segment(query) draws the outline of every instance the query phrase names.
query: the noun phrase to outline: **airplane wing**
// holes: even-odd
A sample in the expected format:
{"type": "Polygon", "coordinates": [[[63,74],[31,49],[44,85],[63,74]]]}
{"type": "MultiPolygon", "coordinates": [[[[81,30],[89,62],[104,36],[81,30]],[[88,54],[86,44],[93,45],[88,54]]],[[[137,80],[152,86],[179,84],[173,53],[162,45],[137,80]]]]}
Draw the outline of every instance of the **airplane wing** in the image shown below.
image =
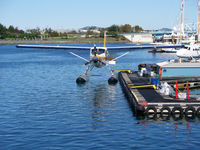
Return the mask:
{"type": "Polygon", "coordinates": [[[185,45],[177,44],[166,44],[168,45],[160,44],[155,45],[157,44],[148,44],[146,45],[135,45],[129,46],[115,47],[107,47],[108,50],[127,50],[142,49],[152,49],[167,48],[183,48],[184,46],[185,45]]]}
{"type": "MultiPolygon", "coordinates": [[[[176,44],[165,44],[167,45],[161,44],[144,44],[142,45],[133,45],[129,46],[113,47],[107,47],[108,50],[127,50],[144,49],[151,49],[168,48],[180,48],[184,47],[184,45],[176,44]]],[[[92,48],[90,47],[73,46],[61,46],[57,45],[59,46],[43,45],[26,45],[20,44],[15,47],[20,48],[32,48],[49,49],[56,49],[73,50],[89,50],[92,48]]]]}
{"type": "Polygon", "coordinates": [[[49,45],[28,45],[20,44],[15,47],[20,48],[33,48],[48,49],[63,49],[78,50],[89,50],[92,48],[90,47],[86,47],[72,46],[61,46],[59,45],[55,46],[51,45],[53,46],[49,45]]]}

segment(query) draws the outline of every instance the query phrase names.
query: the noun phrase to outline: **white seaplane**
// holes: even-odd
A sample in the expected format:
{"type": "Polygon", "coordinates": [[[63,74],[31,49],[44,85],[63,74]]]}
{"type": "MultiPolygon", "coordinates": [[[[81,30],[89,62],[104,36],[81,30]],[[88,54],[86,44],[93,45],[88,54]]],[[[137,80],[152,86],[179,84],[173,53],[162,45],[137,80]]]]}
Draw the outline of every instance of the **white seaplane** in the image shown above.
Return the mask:
{"type": "Polygon", "coordinates": [[[84,74],[79,76],[76,81],[78,83],[83,83],[87,81],[88,77],[88,71],[91,71],[94,67],[99,68],[106,66],[109,70],[111,74],[111,76],[108,80],[109,85],[110,84],[114,84],[118,81],[114,74],[113,70],[110,68],[109,64],[116,64],[116,62],[115,62],[117,59],[122,57],[128,54],[130,52],[127,52],[115,58],[110,57],[109,52],[108,54],[108,49],[105,47],[96,47],[96,45],[90,49],[90,60],[88,60],[72,52],[68,52],[71,54],[85,61],[86,61],[85,65],[89,65],[88,66],[84,74]]]}
{"type": "Polygon", "coordinates": [[[101,68],[105,66],[109,69],[111,74],[109,80],[108,78],[108,82],[109,84],[113,84],[117,83],[118,80],[117,79],[114,75],[114,73],[111,69],[109,65],[111,64],[115,64],[115,61],[120,58],[128,54],[130,50],[139,49],[149,49],[166,48],[170,48],[183,47],[183,45],[173,45],[175,44],[169,45],[158,45],[158,46],[154,44],[154,45],[149,44],[147,45],[137,45],[118,47],[106,47],[106,33],[104,33],[104,47],[96,47],[96,45],[93,46],[95,47],[84,47],[64,46],[58,46],[38,45],[18,45],[15,47],[20,48],[31,48],[50,49],[55,49],[74,50],[90,50],[90,59],[88,60],[84,58],[79,55],[72,52],[68,52],[71,54],[87,62],[84,64],[88,66],[84,74],[79,76],[76,81],[78,83],[85,83],[87,80],[89,76],[88,77],[88,72],[92,70],[94,67],[99,68],[101,68]],[[115,58],[111,58],[109,54],[108,50],[123,50],[127,52],[115,58]]]}

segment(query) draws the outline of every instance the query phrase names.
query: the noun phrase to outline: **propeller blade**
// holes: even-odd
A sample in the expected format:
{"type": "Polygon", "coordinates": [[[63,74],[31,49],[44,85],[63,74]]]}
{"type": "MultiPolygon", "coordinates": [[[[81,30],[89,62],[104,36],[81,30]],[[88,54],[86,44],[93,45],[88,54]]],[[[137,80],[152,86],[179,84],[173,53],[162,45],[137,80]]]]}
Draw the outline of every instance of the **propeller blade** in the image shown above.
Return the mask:
{"type": "Polygon", "coordinates": [[[93,61],[91,60],[88,62],[87,62],[84,64],[85,66],[91,63],[93,61]]]}

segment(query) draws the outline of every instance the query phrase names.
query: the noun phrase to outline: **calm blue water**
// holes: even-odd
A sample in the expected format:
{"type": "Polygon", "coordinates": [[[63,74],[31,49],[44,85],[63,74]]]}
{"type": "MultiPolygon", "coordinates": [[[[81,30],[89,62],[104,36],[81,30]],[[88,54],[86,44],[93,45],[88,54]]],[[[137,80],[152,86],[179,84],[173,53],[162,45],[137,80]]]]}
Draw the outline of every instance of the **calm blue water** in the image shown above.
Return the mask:
{"type": "MultiPolygon", "coordinates": [[[[137,119],[134,115],[127,100],[124,95],[119,84],[110,87],[107,83],[107,77],[92,77],[88,83],[82,86],[78,86],[75,82],[76,78],[85,71],[84,61],[70,55],[67,51],[59,50],[21,49],[15,48],[15,45],[0,45],[0,149],[4,150],[41,149],[67,149],[71,150],[90,149],[88,150],[98,149],[102,150],[106,149],[153,149],[199,149],[200,143],[200,124],[199,119],[174,121],[173,119],[165,121],[160,119],[154,120],[137,119]]],[[[114,69],[137,69],[137,64],[142,63],[153,63],[174,58],[174,55],[166,54],[158,54],[154,55],[147,52],[147,50],[137,50],[120,59],[115,66],[110,66],[114,69]]],[[[99,74],[104,75],[110,73],[105,68],[93,70],[97,71],[90,74],[99,74]]],[[[84,51],[73,51],[83,57],[88,58],[88,52],[84,51]]],[[[118,56],[124,52],[116,52],[111,55],[118,56]]],[[[89,46],[87,44],[80,44],[84,45],[89,46]]]]}

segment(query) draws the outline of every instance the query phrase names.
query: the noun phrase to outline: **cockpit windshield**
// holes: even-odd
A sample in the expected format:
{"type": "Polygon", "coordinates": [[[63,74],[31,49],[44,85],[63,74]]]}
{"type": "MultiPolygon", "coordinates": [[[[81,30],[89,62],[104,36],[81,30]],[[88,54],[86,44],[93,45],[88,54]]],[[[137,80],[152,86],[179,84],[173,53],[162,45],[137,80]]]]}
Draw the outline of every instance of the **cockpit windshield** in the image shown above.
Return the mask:
{"type": "Polygon", "coordinates": [[[95,55],[95,53],[99,55],[105,53],[105,49],[99,49],[95,48],[93,49],[92,50],[92,54],[95,55]]]}

